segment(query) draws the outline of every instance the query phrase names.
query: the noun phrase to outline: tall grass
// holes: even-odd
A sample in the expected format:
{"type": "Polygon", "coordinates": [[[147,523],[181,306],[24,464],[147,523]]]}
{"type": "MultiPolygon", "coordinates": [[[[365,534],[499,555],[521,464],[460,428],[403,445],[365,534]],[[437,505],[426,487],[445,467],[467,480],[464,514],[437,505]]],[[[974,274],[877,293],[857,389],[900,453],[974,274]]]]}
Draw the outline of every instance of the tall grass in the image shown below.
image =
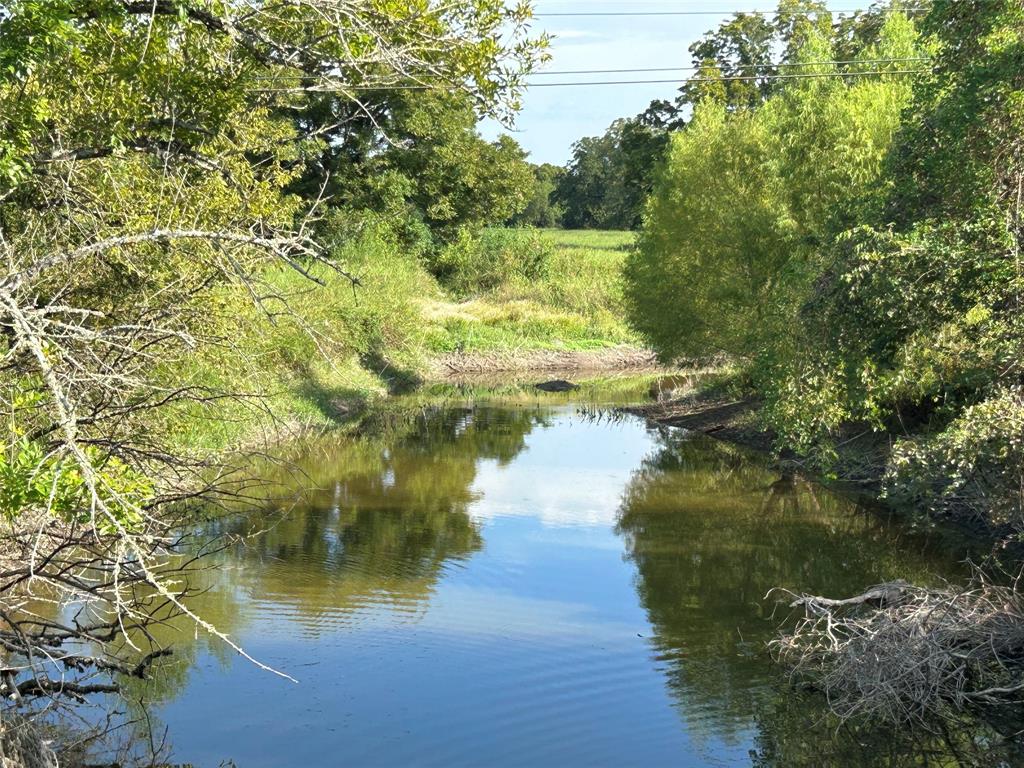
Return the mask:
{"type": "Polygon", "coordinates": [[[285,267],[266,271],[267,292],[280,296],[261,309],[239,288],[219,288],[203,329],[217,340],[158,372],[169,384],[202,388],[215,396],[205,405],[191,403],[169,411],[162,426],[183,447],[201,451],[229,449],[267,433],[269,440],[285,428],[330,426],[361,412],[371,401],[417,385],[431,356],[454,352],[540,350],[592,350],[636,342],[622,320],[620,269],[632,239],[629,233],[491,230],[456,243],[443,258],[457,267],[447,275],[450,285],[442,287],[423,263],[387,238],[371,232],[336,245],[334,255],[362,284],[354,288],[347,278],[323,268],[314,272],[322,286],[285,267]],[[215,393],[245,393],[242,399],[218,398],[215,393]]]}
{"type": "Polygon", "coordinates": [[[264,274],[268,291],[280,297],[259,308],[238,288],[222,288],[206,325],[217,343],[201,346],[199,351],[158,373],[178,386],[201,387],[213,393],[243,393],[246,397],[215,399],[204,406],[190,404],[172,413],[164,426],[181,445],[199,450],[223,450],[251,437],[257,428],[277,430],[303,425],[329,425],[362,409],[368,401],[415,382],[424,362],[425,332],[420,316],[420,297],[437,295],[439,289],[420,264],[372,233],[337,248],[334,256],[362,282],[357,288],[345,277],[323,267],[311,273],[324,283],[320,286],[288,268],[273,268],[264,274]]]}
{"type": "Polygon", "coordinates": [[[427,344],[433,352],[465,352],[519,349],[527,350],[544,349],[587,350],[638,342],[624,322],[621,273],[625,257],[632,244],[633,234],[625,232],[542,230],[492,230],[480,238],[484,249],[504,248],[503,256],[484,255],[481,261],[488,266],[497,263],[515,264],[517,254],[531,260],[529,270],[510,268],[496,280],[491,271],[487,281],[464,282],[457,300],[429,303],[425,309],[431,322],[427,344]],[[543,265],[532,263],[542,253],[543,265]]]}

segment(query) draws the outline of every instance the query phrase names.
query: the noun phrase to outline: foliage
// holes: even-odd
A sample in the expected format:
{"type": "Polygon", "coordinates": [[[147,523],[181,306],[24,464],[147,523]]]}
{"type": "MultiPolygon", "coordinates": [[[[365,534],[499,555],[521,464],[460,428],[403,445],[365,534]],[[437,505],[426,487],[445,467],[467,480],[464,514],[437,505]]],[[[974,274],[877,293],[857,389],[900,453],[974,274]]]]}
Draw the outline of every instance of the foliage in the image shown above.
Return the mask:
{"type": "MultiPolygon", "coordinates": [[[[786,33],[785,63],[810,73],[839,74],[823,61],[851,56],[857,70],[878,69],[879,76],[844,79],[832,76],[792,81],[738,103],[732,94],[708,91],[685,129],[673,137],[666,166],[657,179],[637,251],[627,263],[627,298],[633,323],[668,358],[701,357],[720,350],[743,362],[764,404],[763,417],[784,445],[828,463],[836,459],[836,445],[855,428],[901,433],[885,478],[889,501],[995,527],[1023,525],[1019,481],[1022,458],[1018,452],[1020,361],[1024,345],[1020,259],[1022,150],[1024,25],[1018,3],[994,2],[938,3],[918,21],[898,11],[830,26],[807,23],[786,33]],[[895,74],[907,59],[933,54],[935,66],[910,79],[895,74]]],[[[729,26],[704,41],[735,65],[755,55],[753,29],[729,26]]]]}
{"type": "Polygon", "coordinates": [[[368,139],[349,124],[329,132],[296,188],[309,197],[327,193],[334,204],[364,216],[366,212],[389,217],[393,225],[413,233],[407,242],[434,247],[454,240],[462,228],[473,231],[505,222],[525,209],[535,181],[525,153],[513,139],[504,135],[494,142],[485,141],[476,130],[477,117],[471,99],[460,93],[409,91],[386,92],[385,106],[365,130],[373,131],[368,139]]]}
{"type": "Polygon", "coordinates": [[[509,223],[514,226],[526,226],[542,228],[553,228],[561,225],[563,217],[563,210],[561,205],[552,201],[552,197],[564,172],[560,167],[545,163],[533,166],[534,178],[533,190],[524,209],[512,217],[509,223]]]}
{"type": "Polygon", "coordinates": [[[775,290],[773,278],[784,270],[791,259],[794,224],[787,214],[780,171],[766,150],[770,135],[765,125],[748,112],[729,120],[720,104],[713,102],[701,106],[689,131],[674,137],[665,166],[657,178],[637,250],[628,258],[626,269],[627,298],[632,322],[666,359],[709,356],[724,352],[746,357],[764,335],[780,329],[767,317],[778,310],[766,294],[775,290]],[[758,317],[757,323],[745,321],[750,314],[758,317]]]}
{"type": "MultiPolygon", "coordinates": [[[[855,419],[867,419],[884,428],[925,428],[937,431],[932,448],[898,454],[891,470],[894,487],[916,487],[922,473],[958,486],[958,461],[940,471],[934,457],[946,450],[951,457],[961,450],[964,467],[985,461],[983,443],[964,442],[964,428],[989,433],[983,422],[968,427],[991,407],[1012,421],[1012,401],[1002,393],[1017,382],[1024,329],[1021,325],[1019,253],[1021,230],[1017,190],[1022,172],[1020,159],[1019,66],[1024,48],[1018,8],[1012,4],[984,3],[971,8],[942,2],[923,23],[938,51],[934,75],[921,81],[885,166],[884,186],[863,210],[870,224],[839,235],[828,247],[829,269],[824,272],[802,319],[814,348],[828,349],[841,384],[832,395],[834,404],[855,419]]],[[[1007,518],[1000,492],[989,498],[977,486],[978,497],[963,508],[992,505],[992,521],[1007,518]]],[[[1007,461],[1012,474],[1015,458],[991,444],[989,461],[1007,461]]],[[[804,433],[804,440],[826,440],[830,431],[804,433]]],[[[892,498],[919,499],[916,493],[899,492],[892,498]]]]}
{"type": "Polygon", "coordinates": [[[892,502],[905,507],[918,509],[940,519],[968,520],[989,528],[997,527],[1019,532],[1024,529],[1024,394],[1019,387],[997,392],[983,402],[965,409],[948,427],[936,434],[900,441],[894,449],[892,461],[886,476],[884,494],[892,502]]]}
{"type": "Polygon", "coordinates": [[[491,290],[506,282],[522,280],[533,281],[540,279],[546,274],[552,250],[548,241],[533,230],[494,228],[475,234],[462,229],[456,240],[439,252],[432,269],[459,295],[470,295],[491,290]]]}
{"type": "Polygon", "coordinates": [[[466,302],[432,301],[423,308],[422,315],[427,324],[427,347],[434,352],[494,352],[515,354],[522,350],[591,350],[638,342],[623,322],[621,267],[632,240],[632,234],[619,232],[549,230],[545,231],[514,230],[510,233],[493,236],[499,242],[524,239],[529,247],[542,249],[547,255],[543,274],[531,280],[514,274],[466,302]]]}
{"type": "Polygon", "coordinates": [[[582,138],[574,146],[572,160],[559,179],[551,199],[563,209],[562,224],[569,229],[634,229],[639,225],[641,207],[650,187],[652,175],[666,144],[667,137],[663,131],[648,126],[638,119],[616,120],[602,136],[582,138]]]}

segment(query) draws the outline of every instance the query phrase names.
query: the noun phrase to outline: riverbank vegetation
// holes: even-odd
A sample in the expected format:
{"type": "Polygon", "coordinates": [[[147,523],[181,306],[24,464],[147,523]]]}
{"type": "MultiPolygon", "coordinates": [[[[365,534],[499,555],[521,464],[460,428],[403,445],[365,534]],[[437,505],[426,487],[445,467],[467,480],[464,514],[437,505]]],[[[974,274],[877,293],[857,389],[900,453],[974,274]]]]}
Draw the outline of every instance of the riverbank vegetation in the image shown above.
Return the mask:
{"type": "MultiPolygon", "coordinates": [[[[739,366],[738,390],[762,403],[758,418],[776,437],[776,447],[821,472],[858,479],[845,459],[871,457],[881,498],[924,523],[953,521],[1012,548],[1024,534],[1024,434],[1021,224],[1024,10],[1015,2],[959,0],[901,12],[896,4],[835,25],[828,14],[781,16],[774,26],[758,16],[737,16],[690,49],[702,70],[667,111],[683,125],[671,134],[644,213],[637,249],[626,264],[626,292],[632,323],[666,360],[695,360],[722,353],[739,366]],[[749,78],[719,81],[716,74],[748,72],[749,78]],[[798,73],[787,80],[763,72],[798,73]]],[[[1020,677],[1021,647],[1002,644],[1004,619],[1020,629],[1018,611],[988,590],[900,594],[881,614],[807,622],[785,646],[837,702],[877,715],[920,714],[975,699],[1019,701],[1020,686],[1004,681],[1020,677]],[[942,662],[899,640],[903,636],[931,637],[942,662]],[[904,686],[908,666],[921,673],[913,695],[904,686]],[[853,659],[875,658],[868,682],[853,659]]],[[[812,9],[816,3],[785,3],[782,10],[812,9]]]]}
{"type": "MultiPolygon", "coordinates": [[[[175,556],[184,506],[246,501],[222,452],[300,425],[335,425],[378,398],[416,386],[438,361],[591,353],[624,360],[648,343],[668,362],[731,361],[734,393],[760,401],[759,419],[789,459],[820,472],[855,480],[846,456],[870,456],[880,497],[924,524],[950,520],[983,532],[1008,550],[1024,536],[1024,318],[1021,249],[1024,176],[1024,10],[1012,0],[962,0],[883,6],[836,21],[818,0],[784,0],[777,15],[739,14],[690,48],[698,71],[677,96],[576,145],[569,167],[533,166],[513,139],[483,140],[476,121],[514,115],[528,74],[545,59],[547,39],[530,31],[531,6],[487,0],[400,4],[363,0],[16,2],[0,4],[0,401],[5,427],[0,463],[0,513],[4,520],[0,620],[0,694],[30,709],[120,689],[119,678],[144,678],[168,649],[136,641],[173,615],[243,654],[231,638],[192,609],[189,570],[175,556]],[[84,605],[78,620],[65,622],[61,608],[84,605]]],[[[865,689],[858,658],[874,655],[871,714],[891,719],[977,702],[1020,702],[1019,594],[1013,589],[889,592],[841,620],[820,597],[803,601],[829,618],[804,622],[778,649],[837,702],[855,702],[865,689]],[[920,655],[904,642],[908,634],[936,639],[913,698],[895,678],[920,655]]]]}
{"type": "Polygon", "coordinates": [[[185,501],[217,501],[232,470],[210,454],[238,437],[237,422],[252,413],[288,419],[290,407],[308,414],[349,407],[335,397],[340,389],[362,393],[412,364],[421,330],[416,304],[445,276],[439,257],[466,231],[501,224],[524,206],[533,177],[522,150],[508,137],[487,143],[475,130],[481,114],[506,119],[517,109],[524,76],[545,58],[546,38],[529,32],[530,7],[487,0],[429,5],[350,0],[262,2],[60,2],[9,2],[0,6],[0,399],[5,427],[0,463],[0,512],[4,519],[0,685],[5,700],[32,710],[119,689],[118,677],[145,677],[167,650],[144,642],[148,628],[179,613],[241,654],[236,642],[189,608],[189,570],[171,555],[182,541],[174,526],[185,501]],[[82,610],[65,625],[60,610],[71,603],[82,610]]]}
{"type": "MultiPolygon", "coordinates": [[[[840,444],[866,431],[895,435],[883,490],[890,502],[942,517],[960,517],[1012,534],[1021,524],[1019,355],[1021,351],[1017,148],[1019,27],[1015,9],[988,1],[969,12],[966,4],[941,3],[917,21],[896,12],[879,17],[877,31],[856,55],[877,77],[820,77],[772,87],[751,106],[720,92],[701,96],[685,129],[675,134],[651,196],[638,249],[627,265],[627,293],[632,320],[665,358],[723,353],[742,363],[749,388],[764,400],[763,419],[784,446],[827,468],[835,461],[840,444]],[[927,58],[932,62],[909,78],[873,62],[927,58]]],[[[798,45],[784,38],[794,62],[838,59],[839,43],[830,30],[807,26],[798,45]]]]}
{"type": "Polygon", "coordinates": [[[621,232],[532,231],[497,228],[463,233],[436,257],[447,271],[441,279],[392,240],[375,231],[334,243],[330,251],[334,259],[359,280],[359,286],[326,265],[310,269],[320,286],[289,267],[271,267],[261,275],[273,293],[287,298],[289,310],[270,323],[249,296],[230,287],[218,291],[216,311],[225,342],[203,346],[193,355],[158,370],[160,378],[212,392],[231,392],[243,381],[246,397],[185,404],[178,410],[164,410],[161,428],[181,448],[215,452],[313,428],[324,429],[351,420],[376,401],[451,372],[499,372],[531,367],[627,368],[654,363],[623,319],[621,271],[632,236],[621,232]]]}

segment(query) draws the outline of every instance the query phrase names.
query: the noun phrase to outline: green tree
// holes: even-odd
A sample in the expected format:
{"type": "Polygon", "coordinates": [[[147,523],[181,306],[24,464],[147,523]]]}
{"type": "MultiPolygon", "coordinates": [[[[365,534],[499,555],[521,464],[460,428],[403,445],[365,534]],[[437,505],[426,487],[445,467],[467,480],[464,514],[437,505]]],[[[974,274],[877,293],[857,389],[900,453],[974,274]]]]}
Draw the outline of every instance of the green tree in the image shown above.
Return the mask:
{"type": "MultiPolygon", "coordinates": [[[[186,406],[209,412],[211,403],[240,394],[236,381],[224,392],[166,375],[184,370],[197,353],[229,344],[234,296],[247,296],[265,317],[303,324],[274,278],[283,267],[315,280],[315,267],[344,272],[314,235],[323,200],[290,193],[332,126],[294,118],[325,93],[342,94],[359,110],[374,111],[374,94],[416,79],[425,98],[459,89],[479,112],[505,117],[516,108],[523,77],[540,57],[545,41],[527,35],[528,3],[507,8],[501,0],[401,3],[360,0],[191,1],[13,0],[0,5],[0,404],[6,429],[0,452],[0,476],[4,476],[5,550],[12,570],[0,603],[5,616],[16,614],[12,585],[30,582],[62,603],[89,602],[94,620],[55,634],[37,623],[6,622],[0,633],[5,649],[28,659],[65,658],[63,669],[85,686],[103,670],[133,674],[120,639],[125,627],[149,622],[146,604],[162,600],[163,615],[178,612],[229,644],[230,640],[186,605],[162,575],[175,564],[165,554],[181,501],[219,489],[208,485],[205,459],[177,449],[166,426],[171,412],[186,406]],[[110,636],[99,657],[67,648],[98,635],[110,636]],[[50,521],[41,537],[21,535],[29,521],[50,521]]],[[[478,177],[504,170],[504,159],[522,160],[509,144],[474,148],[478,177]]],[[[30,663],[21,673],[27,695],[44,697],[70,688],[47,678],[49,668],[30,663]]]]}
{"type": "Polygon", "coordinates": [[[553,198],[563,209],[563,223],[566,228],[634,229],[639,225],[643,203],[651,187],[654,170],[661,158],[667,139],[665,132],[638,119],[622,119],[614,122],[602,136],[583,138],[574,145],[573,158],[558,182],[553,198]]]}
{"type": "Polygon", "coordinates": [[[407,243],[416,240],[416,224],[428,239],[436,237],[439,242],[450,241],[463,226],[472,229],[503,223],[526,207],[534,181],[524,151],[506,134],[494,142],[485,141],[477,131],[477,112],[472,98],[463,93],[383,89],[372,112],[333,96],[315,100],[296,117],[301,129],[325,123],[330,127],[316,137],[315,150],[309,153],[301,180],[293,187],[307,198],[329,195],[333,205],[350,210],[357,219],[370,215],[401,230],[407,243]]]}
{"type": "Polygon", "coordinates": [[[560,205],[552,201],[553,195],[564,172],[563,168],[547,163],[532,166],[534,174],[534,185],[526,206],[522,211],[511,218],[510,223],[514,225],[523,225],[544,228],[551,228],[560,226],[562,222],[563,211],[560,205]]]}
{"type": "MultiPolygon", "coordinates": [[[[759,108],[730,111],[729,101],[711,94],[697,106],[688,128],[673,135],[665,167],[657,178],[637,250],[627,262],[627,297],[633,322],[666,358],[703,358],[720,353],[768,367],[789,356],[800,345],[791,332],[822,263],[818,246],[842,226],[842,211],[874,183],[910,92],[904,80],[881,69],[878,78],[843,81],[828,62],[833,54],[830,39],[812,27],[793,61],[824,77],[794,81],[770,97],[759,108]]],[[[865,59],[914,48],[915,32],[912,23],[900,14],[891,14],[877,45],[864,51],[865,59]]]]}
{"type": "Polygon", "coordinates": [[[1022,229],[1020,194],[1024,165],[1021,160],[1022,94],[1019,65],[1024,51],[1022,9],[1014,2],[942,3],[937,3],[921,24],[937,51],[934,70],[916,85],[913,102],[886,161],[883,185],[864,210],[863,225],[840,235],[829,248],[829,269],[823,273],[803,321],[813,355],[777,379],[771,414],[778,426],[805,443],[830,442],[842,420],[863,419],[881,428],[911,430],[916,436],[896,444],[887,481],[886,495],[902,504],[945,516],[952,514],[1018,530],[1024,525],[1024,461],[1019,448],[1020,425],[1024,416],[1018,363],[1024,350],[1024,333],[1020,260],[1022,229]],[[829,399],[837,419],[821,422],[792,417],[811,410],[808,395],[796,382],[806,373],[829,376],[835,383],[829,399]]]}

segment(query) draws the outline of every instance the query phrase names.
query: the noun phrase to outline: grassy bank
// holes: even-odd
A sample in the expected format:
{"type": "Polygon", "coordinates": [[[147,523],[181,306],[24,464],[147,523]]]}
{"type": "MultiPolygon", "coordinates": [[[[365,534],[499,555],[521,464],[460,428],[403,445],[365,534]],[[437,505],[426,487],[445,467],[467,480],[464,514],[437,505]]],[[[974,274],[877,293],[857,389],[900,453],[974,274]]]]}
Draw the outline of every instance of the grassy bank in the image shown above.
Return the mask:
{"type": "Polygon", "coordinates": [[[322,268],[314,273],[321,286],[285,268],[266,272],[260,294],[273,297],[260,309],[241,291],[224,291],[205,325],[217,344],[201,346],[199,352],[165,365],[165,379],[211,392],[209,403],[189,403],[169,412],[163,427],[181,446],[200,451],[219,450],[304,429],[336,425],[391,393],[409,390],[465,356],[474,371],[494,360],[496,367],[528,367],[538,360],[594,360],[593,368],[629,367],[644,356],[636,351],[640,343],[622,321],[621,268],[633,236],[625,232],[492,230],[452,246],[441,254],[442,269],[408,255],[401,247],[371,233],[337,247],[335,256],[361,283],[355,287],[346,276],[322,268]],[[220,392],[244,392],[243,400],[217,398],[220,392]]]}
{"type": "Polygon", "coordinates": [[[440,292],[424,300],[422,310],[427,329],[426,348],[429,354],[554,350],[584,351],[640,343],[623,322],[621,271],[624,260],[634,238],[629,232],[540,230],[519,232],[495,231],[484,233],[478,246],[482,251],[523,250],[526,257],[540,258],[544,266],[534,274],[517,274],[515,270],[499,279],[458,274],[455,284],[462,290],[440,292]]]}

